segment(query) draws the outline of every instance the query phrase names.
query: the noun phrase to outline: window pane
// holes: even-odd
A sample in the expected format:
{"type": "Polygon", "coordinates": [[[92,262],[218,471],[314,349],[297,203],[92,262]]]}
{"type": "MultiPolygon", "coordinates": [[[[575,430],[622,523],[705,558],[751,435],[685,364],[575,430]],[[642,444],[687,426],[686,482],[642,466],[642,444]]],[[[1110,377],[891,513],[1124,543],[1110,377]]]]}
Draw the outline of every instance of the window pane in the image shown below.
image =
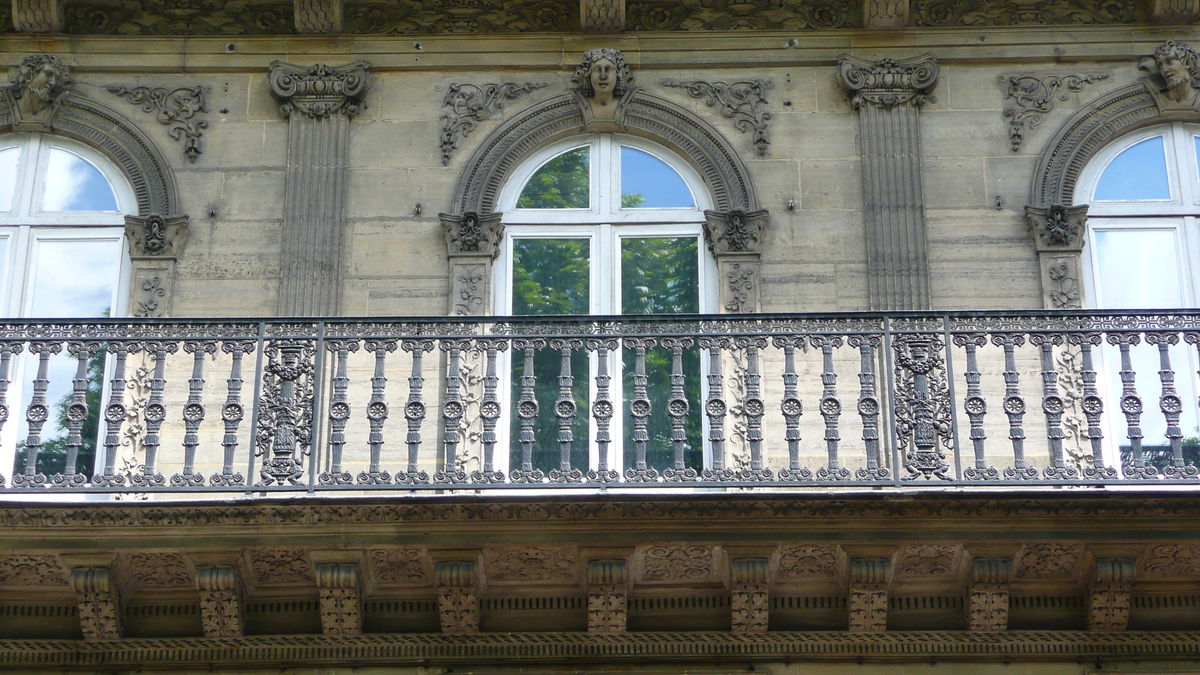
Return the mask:
{"type": "MultiPolygon", "coordinates": [[[[589,292],[590,241],[586,239],[514,239],[513,244],[513,314],[521,316],[546,315],[586,315],[590,312],[589,292]]],[[[533,352],[532,373],[525,373],[525,352],[516,350],[512,352],[511,389],[512,402],[521,401],[524,387],[530,383],[540,409],[533,425],[531,468],[548,472],[561,466],[558,420],[553,413],[560,394],[560,378],[563,374],[562,353],[548,345],[533,352]],[[523,376],[534,376],[534,381],[522,381],[523,376]]],[[[570,389],[578,412],[571,427],[573,438],[569,455],[571,466],[586,472],[588,465],[588,391],[589,359],[584,349],[573,352],[569,360],[570,374],[574,379],[570,389]]],[[[517,406],[513,404],[510,422],[510,469],[522,469],[523,455],[521,443],[522,421],[517,415],[517,406]]]]}
{"type": "Polygon", "coordinates": [[[20,148],[15,147],[0,150],[0,211],[12,211],[14,198],[17,175],[18,162],[20,155],[20,148]]]}
{"type": "Polygon", "coordinates": [[[673,207],[694,208],[695,202],[690,190],[680,175],[666,163],[646,152],[631,147],[621,146],[621,156],[622,208],[669,208],[673,207]]]}
{"type": "MultiPolygon", "coordinates": [[[[659,238],[625,238],[621,239],[622,299],[622,314],[666,314],[697,313],[699,309],[698,264],[698,239],[694,237],[663,237],[659,238]]],[[[646,465],[660,472],[674,464],[674,443],[671,438],[672,420],[664,407],[671,398],[673,358],[671,350],[659,347],[646,352],[647,398],[651,401],[651,414],[647,424],[646,465]]],[[[684,418],[684,459],[686,468],[702,469],[703,455],[701,435],[700,361],[698,348],[692,347],[683,351],[681,362],[685,397],[689,404],[689,412],[684,418]]],[[[634,397],[636,356],[633,350],[623,349],[624,440],[625,466],[631,469],[637,460],[632,416],[628,408],[634,397]]]]}
{"type": "Polygon", "coordinates": [[[1176,308],[1184,306],[1175,233],[1171,230],[1096,230],[1095,235],[1097,270],[1096,279],[1101,307],[1109,309],[1176,308]]]}
{"type": "Polygon", "coordinates": [[[111,186],[100,171],[92,164],[75,154],[53,147],[49,152],[49,158],[42,207],[43,211],[117,211],[118,207],[116,197],[111,186]]]}
{"type": "Polygon", "coordinates": [[[524,186],[517,203],[517,208],[588,208],[590,204],[590,148],[586,146],[565,153],[551,160],[539,168],[524,186]]]}
{"type": "Polygon", "coordinates": [[[1167,200],[1171,198],[1166,166],[1163,137],[1158,136],[1138,143],[1119,154],[1105,169],[1096,187],[1094,199],[1100,201],[1154,200],[1167,200]]]}

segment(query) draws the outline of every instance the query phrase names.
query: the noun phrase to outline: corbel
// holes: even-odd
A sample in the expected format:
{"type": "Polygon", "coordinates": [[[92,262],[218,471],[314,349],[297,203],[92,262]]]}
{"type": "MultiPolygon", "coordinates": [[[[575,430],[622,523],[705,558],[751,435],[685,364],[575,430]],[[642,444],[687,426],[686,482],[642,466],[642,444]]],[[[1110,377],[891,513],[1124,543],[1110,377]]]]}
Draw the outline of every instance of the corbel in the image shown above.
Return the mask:
{"type": "Polygon", "coordinates": [[[477,566],[476,559],[471,560],[444,560],[435,562],[435,575],[437,580],[439,613],[442,632],[448,634],[471,634],[479,632],[479,585],[476,572],[477,566]]]}
{"type": "Polygon", "coordinates": [[[1136,567],[1134,559],[1114,558],[1096,559],[1089,591],[1088,630],[1093,631],[1125,631],[1128,625],[1133,583],[1136,567]]]}
{"type": "Polygon", "coordinates": [[[980,558],[973,561],[969,585],[966,611],[969,629],[973,631],[986,632],[1002,632],[1007,630],[1009,611],[1009,584],[1011,576],[1012,562],[1010,558],[980,558]]]}
{"type": "Polygon", "coordinates": [[[344,11],[342,0],[294,0],[294,16],[296,31],[301,34],[334,34],[342,32],[344,11]]]}
{"type": "Polygon", "coordinates": [[[320,615],[323,634],[327,636],[356,636],[362,634],[362,597],[359,586],[358,566],[352,562],[318,562],[315,566],[319,595],[320,615]]]}
{"type": "Polygon", "coordinates": [[[867,29],[896,29],[908,27],[910,8],[910,0],[866,0],[863,5],[864,17],[863,27],[867,29]]]}
{"type": "Polygon", "coordinates": [[[237,638],[244,636],[244,599],[235,566],[228,564],[210,564],[208,565],[197,565],[195,581],[200,597],[201,620],[205,637],[210,639],[225,638],[237,638]]]}
{"type": "Polygon", "coordinates": [[[881,633],[886,631],[888,600],[888,579],[890,572],[890,560],[886,558],[851,558],[849,569],[849,587],[848,608],[849,620],[848,631],[854,633],[881,633]]]}
{"type": "Polygon", "coordinates": [[[625,632],[627,624],[628,584],[627,563],[624,558],[593,560],[588,562],[586,578],[588,597],[588,633],[610,633],[625,632]]]}
{"type": "Polygon", "coordinates": [[[88,641],[107,641],[120,639],[123,630],[122,623],[122,603],[120,594],[112,578],[108,566],[72,566],[71,571],[71,584],[76,594],[80,624],[84,639],[88,641]]]}
{"type": "Polygon", "coordinates": [[[619,33],[625,31],[626,0],[580,0],[580,15],[583,31],[589,33],[619,33]]]}
{"type": "Polygon", "coordinates": [[[769,611],[768,563],[768,558],[752,557],[754,558],[733,558],[730,565],[731,579],[731,599],[732,633],[764,633],[768,631],[769,611]]]}
{"type": "Polygon", "coordinates": [[[188,229],[188,215],[167,216],[156,214],[142,216],[125,216],[126,237],[133,266],[130,307],[133,316],[141,318],[155,318],[169,316],[177,257],[182,251],[187,239],[188,229]]]}

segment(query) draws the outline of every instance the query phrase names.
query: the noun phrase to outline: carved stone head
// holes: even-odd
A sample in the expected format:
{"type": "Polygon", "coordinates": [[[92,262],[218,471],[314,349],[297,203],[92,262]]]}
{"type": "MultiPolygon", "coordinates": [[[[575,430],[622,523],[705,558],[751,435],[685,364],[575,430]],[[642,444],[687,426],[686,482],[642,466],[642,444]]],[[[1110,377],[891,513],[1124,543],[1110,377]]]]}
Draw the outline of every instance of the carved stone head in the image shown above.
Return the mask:
{"type": "Polygon", "coordinates": [[[22,112],[27,115],[37,115],[45,109],[64,91],[72,84],[69,67],[59,57],[46,54],[26,56],[10,74],[10,80],[19,98],[22,112]]]}
{"type": "Polygon", "coordinates": [[[607,105],[627,92],[632,85],[634,77],[620,50],[609,48],[596,48],[585,52],[571,79],[571,86],[586,98],[592,99],[602,105],[607,105]]]}
{"type": "Polygon", "coordinates": [[[1194,84],[1200,76],[1200,55],[1187,44],[1171,40],[1168,40],[1158,47],[1152,55],[1159,74],[1163,77],[1167,88],[1167,95],[1176,102],[1190,101],[1196,93],[1194,84]]]}

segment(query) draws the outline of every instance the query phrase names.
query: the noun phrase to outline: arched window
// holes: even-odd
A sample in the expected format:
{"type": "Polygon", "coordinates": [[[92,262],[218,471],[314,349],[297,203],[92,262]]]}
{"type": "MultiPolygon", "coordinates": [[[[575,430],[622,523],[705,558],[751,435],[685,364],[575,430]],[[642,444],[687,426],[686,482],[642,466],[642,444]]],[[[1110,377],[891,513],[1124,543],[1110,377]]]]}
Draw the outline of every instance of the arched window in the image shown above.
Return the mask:
{"type": "MultiPolygon", "coordinates": [[[[1118,139],[1099,152],[1081,172],[1075,201],[1089,204],[1087,232],[1084,251],[1085,297],[1086,306],[1102,309],[1162,309],[1196,307],[1200,293],[1200,125],[1175,123],[1142,129],[1118,139]]],[[[1158,348],[1143,344],[1131,349],[1137,388],[1146,411],[1141,420],[1147,459],[1161,468],[1169,459],[1164,416],[1156,409],[1162,385],[1153,375],[1159,371],[1158,348]]],[[[1104,349],[1104,372],[1109,395],[1106,410],[1111,427],[1105,431],[1115,449],[1127,454],[1129,443],[1122,413],[1116,403],[1122,390],[1120,356],[1115,348],[1104,349]]],[[[1196,364],[1192,351],[1180,345],[1168,350],[1178,392],[1184,401],[1196,401],[1196,364]]],[[[1184,406],[1181,428],[1184,436],[1185,460],[1195,465],[1200,444],[1200,430],[1194,406],[1184,406]]]]}
{"type": "MultiPolygon", "coordinates": [[[[513,172],[498,200],[507,226],[501,254],[494,269],[497,313],[521,316],[709,313],[715,311],[715,265],[703,242],[704,209],[711,208],[711,197],[697,172],[664,147],[615,133],[567,140],[541,149],[513,172]]],[[[536,422],[532,468],[546,471],[559,465],[557,425],[550,403],[559,397],[560,353],[545,348],[536,353],[533,364],[541,412],[536,422]]],[[[597,357],[576,351],[570,364],[578,414],[573,433],[578,442],[570,464],[578,469],[596,465],[596,443],[587,412],[595,392],[597,357]]],[[[634,385],[634,355],[627,349],[606,364],[618,405],[611,429],[615,454],[609,467],[618,469],[631,465],[628,405],[634,385]]],[[[699,352],[694,349],[684,354],[683,369],[691,411],[687,419],[687,467],[699,469],[704,463],[701,405],[702,376],[699,352]]],[[[671,464],[670,425],[664,414],[650,419],[647,465],[660,471],[671,464]]],[[[646,355],[647,386],[650,400],[667,400],[670,386],[671,354],[660,349],[646,355]]],[[[514,401],[521,399],[524,365],[521,353],[511,355],[511,384],[507,391],[514,401]]],[[[511,468],[521,467],[520,420],[507,420],[511,468]]]]}
{"type": "MultiPolygon", "coordinates": [[[[123,315],[129,266],[124,239],[124,214],[136,212],[136,199],[128,181],[112,162],[92,149],[67,139],[41,134],[14,134],[0,137],[0,315],[7,317],[53,318],[88,318],[123,315]]],[[[49,359],[49,387],[45,395],[52,412],[43,429],[38,472],[48,475],[63,472],[65,425],[59,423],[66,407],[59,404],[70,397],[78,361],[64,352],[49,359]]],[[[30,384],[37,372],[37,357],[27,354],[16,360],[8,399],[26,409],[34,395],[30,384]]],[[[87,364],[89,421],[97,421],[104,360],[98,353],[87,364]]],[[[24,469],[21,445],[29,431],[23,415],[4,428],[3,447],[8,457],[16,449],[16,470],[24,469]]],[[[94,462],[96,425],[85,424],[86,437],[76,467],[89,476],[94,462]]]]}

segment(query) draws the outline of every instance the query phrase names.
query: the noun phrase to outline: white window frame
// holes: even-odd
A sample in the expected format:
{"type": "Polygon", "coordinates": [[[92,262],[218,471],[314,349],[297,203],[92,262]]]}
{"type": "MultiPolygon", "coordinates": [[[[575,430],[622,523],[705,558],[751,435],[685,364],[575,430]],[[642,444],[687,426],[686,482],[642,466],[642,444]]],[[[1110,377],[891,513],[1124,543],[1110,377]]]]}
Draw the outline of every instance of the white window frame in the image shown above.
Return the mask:
{"type": "MultiPolygon", "coordinates": [[[[550,144],[527,157],[512,174],[497,199],[506,228],[500,254],[493,268],[493,305],[498,315],[512,314],[512,272],[513,242],[518,239],[589,239],[591,258],[589,269],[589,311],[591,315],[618,315],[621,301],[620,239],[654,236],[673,237],[696,237],[698,257],[699,314],[718,312],[717,263],[708,251],[703,236],[706,209],[712,208],[710,193],[698,171],[667,149],[639,138],[620,134],[600,134],[587,137],[576,137],[550,144]],[[538,169],[565,152],[584,146],[590,147],[591,174],[589,207],[568,209],[524,209],[515,207],[522,189],[538,169]],[[679,174],[693,195],[693,208],[621,208],[620,146],[629,146],[658,158],[679,174]],[[612,279],[605,292],[594,292],[605,287],[604,278],[612,279]]],[[[610,424],[609,468],[621,472],[633,464],[625,462],[622,396],[622,365],[619,350],[609,355],[610,395],[618,405],[610,424]]],[[[506,415],[498,419],[495,464],[497,471],[510,471],[510,418],[506,415]]],[[[511,385],[507,374],[512,372],[513,354],[501,353],[497,362],[502,381],[497,392],[504,410],[511,410],[511,385]]],[[[577,412],[589,420],[588,446],[589,468],[597,468],[599,456],[590,410],[577,412]]],[[[596,401],[597,356],[593,353],[589,360],[588,385],[589,401],[596,401]]],[[[700,415],[704,466],[711,466],[707,416],[700,415]]],[[[701,406],[707,395],[708,359],[701,357],[701,406]]]]}

